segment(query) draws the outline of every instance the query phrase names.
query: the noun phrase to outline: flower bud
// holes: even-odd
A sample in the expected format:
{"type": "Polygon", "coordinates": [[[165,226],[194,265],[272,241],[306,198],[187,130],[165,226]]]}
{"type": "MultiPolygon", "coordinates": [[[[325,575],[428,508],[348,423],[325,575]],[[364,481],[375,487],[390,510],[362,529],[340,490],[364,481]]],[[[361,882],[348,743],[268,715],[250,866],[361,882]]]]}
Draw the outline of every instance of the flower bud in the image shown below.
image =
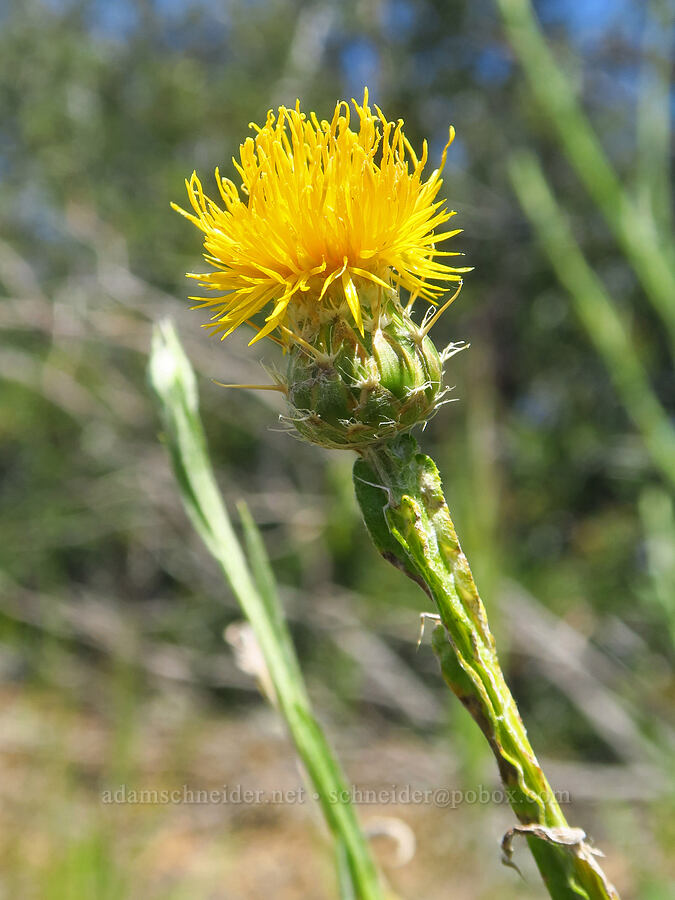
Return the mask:
{"type": "Polygon", "coordinates": [[[333,316],[319,325],[310,342],[292,345],[289,351],[286,381],[289,416],[298,433],[309,441],[326,447],[359,450],[427,421],[436,411],[442,389],[443,372],[441,358],[431,339],[415,324],[393,293],[385,306],[371,322],[365,321],[362,335],[355,327],[346,310],[336,310],[333,316]]]}

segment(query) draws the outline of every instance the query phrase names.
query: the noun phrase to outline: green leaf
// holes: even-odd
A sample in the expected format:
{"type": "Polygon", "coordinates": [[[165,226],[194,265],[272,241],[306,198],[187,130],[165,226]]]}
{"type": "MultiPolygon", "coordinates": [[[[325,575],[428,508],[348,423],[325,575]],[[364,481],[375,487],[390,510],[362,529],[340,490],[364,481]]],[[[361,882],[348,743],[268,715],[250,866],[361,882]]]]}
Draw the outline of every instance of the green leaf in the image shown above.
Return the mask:
{"type": "Polygon", "coordinates": [[[171,323],[165,322],[155,328],[149,367],[149,381],[156,398],[162,421],[164,441],[169,452],[181,498],[192,523],[219,564],[253,630],[266,665],[280,711],[284,718],[298,754],[309,776],[337,848],[337,859],[343,859],[339,872],[342,900],[383,900],[380,884],[367,842],[361,831],[344,776],[311,709],[298,662],[283,614],[274,577],[259,533],[246,507],[239,506],[246,546],[246,554],[238,540],[216,484],[199,415],[196,379],[171,323]]]}

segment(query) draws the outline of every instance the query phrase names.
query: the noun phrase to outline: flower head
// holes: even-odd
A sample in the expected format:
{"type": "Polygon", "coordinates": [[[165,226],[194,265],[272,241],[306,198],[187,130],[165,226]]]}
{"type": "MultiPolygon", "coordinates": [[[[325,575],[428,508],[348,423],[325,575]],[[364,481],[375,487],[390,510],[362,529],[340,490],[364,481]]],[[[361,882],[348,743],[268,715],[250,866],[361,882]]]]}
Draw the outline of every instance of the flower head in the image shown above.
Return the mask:
{"type": "Polygon", "coordinates": [[[347,309],[357,330],[363,335],[364,317],[373,312],[369,286],[378,285],[376,294],[400,287],[433,303],[467,268],[454,268],[441,260],[460,254],[435,248],[461,231],[438,231],[453,215],[437,199],[447,150],[455,135],[452,128],[439,168],[422,180],[428,154],[426,141],[418,158],[403,131],[403,121],[389,122],[377,106],[371,111],[366,88],[362,104],[339,102],[330,121],[302,113],[298,102],[294,110],[281,106],[276,115],[270,110],[264,126],[251,125],[257,134],[246,139],[233,163],[242,179],[240,188],[215,170],[221,204],[207,197],[195,172],[186,184],[193,214],[173,206],[204,232],[205,258],[216,271],[189,275],[219,296],[193,300],[215,312],[208,326],[224,337],[265,308],[270,312],[252,342],[277,331],[283,341],[309,321],[318,325],[337,310],[347,309]]]}

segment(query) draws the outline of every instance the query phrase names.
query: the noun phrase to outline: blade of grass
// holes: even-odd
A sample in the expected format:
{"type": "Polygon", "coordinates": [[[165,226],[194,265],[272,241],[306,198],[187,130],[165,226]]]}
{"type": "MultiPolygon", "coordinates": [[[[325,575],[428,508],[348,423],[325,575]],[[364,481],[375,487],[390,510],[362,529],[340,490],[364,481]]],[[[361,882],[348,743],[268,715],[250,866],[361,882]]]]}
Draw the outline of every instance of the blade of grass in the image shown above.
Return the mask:
{"type": "Polygon", "coordinates": [[[660,233],[650,212],[628,196],[577,99],[570,81],[556,62],[534,13],[530,0],[496,0],[504,22],[509,41],[526,75],[530,89],[542,112],[556,133],[567,158],[603,215],[609,227],[641,282],[648,297],[661,318],[675,350],[675,252],[671,236],[660,233]]]}
{"type": "Polygon", "coordinates": [[[345,846],[343,841],[337,839],[335,848],[336,852],[336,864],[341,900],[356,900],[345,846]]]}
{"type": "Polygon", "coordinates": [[[289,671],[293,671],[299,685],[304,684],[289,630],[283,612],[275,580],[262,538],[246,504],[242,500],[237,507],[243,530],[246,553],[256,585],[280,647],[283,651],[289,671]]]}
{"type": "Polygon", "coordinates": [[[667,624],[673,644],[675,644],[675,505],[671,496],[656,486],[650,486],[643,489],[639,499],[639,510],[643,528],[648,583],[642,587],[649,603],[658,607],[667,624]]]}
{"type": "Polygon", "coordinates": [[[664,235],[672,234],[672,199],[670,169],[671,116],[670,89],[672,62],[672,46],[675,24],[675,4],[670,0],[652,0],[646,6],[646,21],[642,45],[642,62],[637,112],[637,173],[638,201],[650,212],[658,227],[664,235]]]}
{"type": "Polygon", "coordinates": [[[349,797],[350,791],[325,737],[312,712],[297,660],[279,602],[275,584],[261,539],[249,514],[244,509],[243,518],[250,565],[237,538],[217,487],[198,410],[198,399],[195,375],[172,325],[166,321],[155,328],[149,367],[149,380],[157,401],[163,425],[163,437],[169,453],[184,506],[195,528],[219,564],[255,634],[273,685],[278,706],[310,779],[340,857],[345,861],[339,873],[342,897],[363,900],[383,900],[378,875],[349,797]]]}
{"type": "Polygon", "coordinates": [[[675,487],[675,432],[664,409],[652,390],[646,372],[631,340],[628,329],[608,295],[601,281],[588,264],[573,236],[566,218],[551,192],[538,160],[528,150],[512,154],[508,163],[508,170],[517,197],[534,230],[535,236],[548,257],[561,283],[569,292],[576,314],[606,366],[622,403],[641,435],[653,462],[671,484],[675,487]]]}

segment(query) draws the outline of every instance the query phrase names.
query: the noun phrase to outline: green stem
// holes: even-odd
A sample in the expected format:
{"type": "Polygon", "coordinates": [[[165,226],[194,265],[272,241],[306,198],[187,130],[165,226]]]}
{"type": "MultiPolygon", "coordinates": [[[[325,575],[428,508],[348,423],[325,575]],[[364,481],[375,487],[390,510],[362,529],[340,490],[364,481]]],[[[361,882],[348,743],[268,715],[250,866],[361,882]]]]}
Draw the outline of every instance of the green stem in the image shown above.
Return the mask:
{"type": "Polygon", "coordinates": [[[675,350],[675,251],[668,233],[661,233],[649,208],[636,203],[624,188],[578,100],[571,82],[556,61],[534,12],[531,0],[494,0],[502,16],[510,44],[524,71],[532,94],[554,131],[570,163],[599,209],[641,282],[646,294],[661,318],[675,350]]]}
{"type": "Polygon", "coordinates": [[[637,111],[637,139],[636,194],[638,204],[652,216],[661,234],[672,235],[673,227],[671,204],[672,198],[670,164],[671,125],[670,88],[672,65],[672,45],[675,28],[675,5],[669,0],[648,0],[646,7],[637,111]]]}
{"type": "Polygon", "coordinates": [[[383,893],[367,841],[360,828],[354,807],[350,802],[349,786],[313,713],[261,538],[245,507],[240,508],[248,559],[236,536],[216,483],[199,414],[195,376],[172,326],[166,322],[155,329],[149,375],[161,415],[165,439],[184,506],[195,528],[218,563],[253,630],[273,686],[273,699],[285,721],[298,754],[306,770],[337,849],[342,900],[383,900],[383,893]]]}
{"type": "Polygon", "coordinates": [[[368,528],[380,553],[423,587],[436,603],[442,624],[434,630],[432,645],[440,663],[444,679],[478,724],[493,751],[512,808],[523,826],[540,826],[536,833],[525,831],[531,850],[553,900],[618,900],[618,894],[608,882],[585,842],[570,843],[568,825],[531,747],[518,710],[501,671],[492,634],[467,560],[461,550],[443,493],[438,470],[431,459],[417,452],[417,443],[408,434],[365,450],[354,468],[355,490],[368,528]]]}
{"type": "Polygon", "coordinates": [[[651,459],[675,488],[675,431],[664,408],[653,390],[625,318],[613,303],[602,282],[588,263],[573,235],[570,225],[550,189],[538,160],[528,151],[518,151],[509,156],[508,171],[517,197],[534,230],[537,240],[549,258],[561,283],[569,292],[575,312],[607,368],[617,392],[627,412],[640,432],[651,459]]]}

